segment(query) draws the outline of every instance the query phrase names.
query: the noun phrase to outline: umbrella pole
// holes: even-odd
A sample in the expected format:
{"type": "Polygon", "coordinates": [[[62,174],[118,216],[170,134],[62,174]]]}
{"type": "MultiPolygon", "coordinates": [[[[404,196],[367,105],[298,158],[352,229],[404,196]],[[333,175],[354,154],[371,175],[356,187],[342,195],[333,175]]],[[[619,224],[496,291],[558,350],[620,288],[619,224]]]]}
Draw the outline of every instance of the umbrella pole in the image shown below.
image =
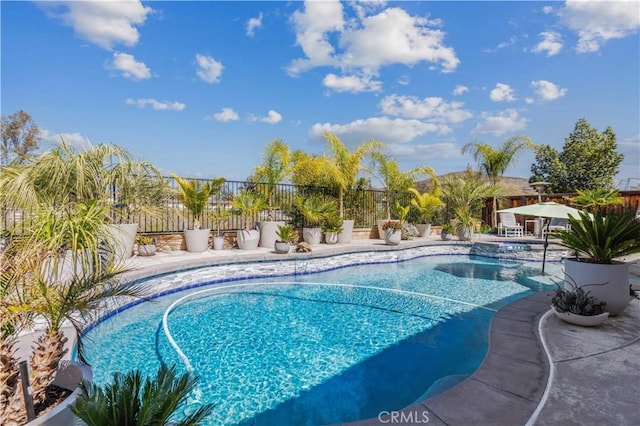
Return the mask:
{"type": "Polygon", "coordinates": [[[542,271],[542,275],[544,275],[545,269],[546,254],[548,245],[548,238],[549,232],[550,220],[548,220],[547,223],[547,231],[545,234],[545,240],[543,246],[544,249],[543,252],[542,271]]]}

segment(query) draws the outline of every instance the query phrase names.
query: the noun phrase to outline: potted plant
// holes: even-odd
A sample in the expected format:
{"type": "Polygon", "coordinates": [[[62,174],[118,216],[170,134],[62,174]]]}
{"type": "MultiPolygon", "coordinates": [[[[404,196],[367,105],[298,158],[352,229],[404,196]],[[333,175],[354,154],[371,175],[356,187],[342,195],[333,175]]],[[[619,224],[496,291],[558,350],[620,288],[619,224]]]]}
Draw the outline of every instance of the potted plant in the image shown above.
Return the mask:
{"type": "Polygon", "coordinates": [[[137,251],[139,256],[150,256],[155,255],[157,249],[156,245],[156,241],[154,237],[138,234],[136,240],[138,247],[137,251]]]}
{"type": "Polygon", "coordinates": [[[295,204],[297,209],[304,219],[303,236],[303,240],[311,246],[319,244],[322,238],[322,227],[327,217],[335,212],[335,206],[332,201],[318,195],[313,195],[306,197],[297,197],[295,204]]]}
{"type": "Polygon", "coordinates": [[[458,238],[462,241],[470,241],[472,238],[475,225],[477,221],[471,214],[468,210],[462,208],[458,208],[455,212],[456,231],[458,238]]]}
{"type": "Polygon", "coordinates": [[[291,250],[291,246],[295,244],[297,237],[295,233],[292,225],[280,225],[276,232],[277,238],[274,244],[274,248],[277,253],[287,253],[291,250]]]}
{"type": "Polygon", "coordinates": [[[257,248],[260,240],[260,231],[255,228],[255,218],[259,212],[263,210],[266,204],[264,199],[260,196],[248,190],[245,190],[235,196],[231,203],[232,207],[238,211],[241,216],[243,229],[237,231],[237,239],[238,248],[246,250],[257,248]]]}
{"type": "Polygon", "coordinates": [[[184,234],[188,252],[202,252],[208,249],[210,228],[201,228],[201,220],[206,211],[209,202],[209,198],[218,192],[225,181],[224,177],[203,182],[195,179],[184,179],[174,174],[173,177],[178,185],[177,196],[179,200],[190,213],[193,217],[193,229],[184,229],[184,234]]]}
{"type": "Polygon", "coordinates": [[[216,234],[213,238],[213,246],[214,250],[222,250],[224,247],[224,236],[220,229],[220,223],[225,220],[229,219],[231,216],[231,211],[218,208],[211,215],[212,220],[216,223],[216,234]]]}
{"type": "Polygon", "coordinates": [[[400,221],[389,220],[383,224],[384,240],[387,245],[399,245],[401,241],[402,231],[402,225],[400,221]]]}
{"type": "Polygon", "coordinates": [[[440,234],[443,241],[447,241],[452,240],[453,237],[453,233],[455,229],[453,225],[449,223],[447,223],[442,225],[440,234]]]}
{"type": "Polygon", "coordinates": [[[567,322],[578,325],[591,326],[598,325],[608,318],[609,312],[604,312],[605,302],[596,302],[595,298],[581,287],[573,286],[568,289],[558,285],[551,302],[552,308],[557,317],[567,322]]]}
{"type": "Polygon", "coordinates": [[[570,229],[557,231],[553,233],[559,240],[559,244],[573,251],[575,256],[565,260],[565,288],[569,289],[575,286],[588,289],[592,297],[597,301],[606,303],[606,310],[613,316],[620,314],[627,306],[630,300],[629,285],[629,265],[616,259],[634,253],[640,252],[640,221],[635,220],[633,212],[627,212],[620,215],[596,213],[592,216],[585,212],[579,212],[579,219],[569,215],[570,229]]]}
{"type": "Polygon", "coordinates": [[[427,237],[431,232],[431,221],[437,207],[444,205],[439,196],[439,192],[436,188],[431,192],[420,193],[416,188],[409,188],[409,191],[413,194],[414,198],[411,199],[411,204],[418,210],[420,223],[416,225],[419,237],[427,237]]]}
{"type": "Polygon", "coordinates": [[[343,231],[343,220],[336,212],[327,216],[323,227],[325,243],[330,244],[336,244],[338,241],[338,234],[343,231]]]}

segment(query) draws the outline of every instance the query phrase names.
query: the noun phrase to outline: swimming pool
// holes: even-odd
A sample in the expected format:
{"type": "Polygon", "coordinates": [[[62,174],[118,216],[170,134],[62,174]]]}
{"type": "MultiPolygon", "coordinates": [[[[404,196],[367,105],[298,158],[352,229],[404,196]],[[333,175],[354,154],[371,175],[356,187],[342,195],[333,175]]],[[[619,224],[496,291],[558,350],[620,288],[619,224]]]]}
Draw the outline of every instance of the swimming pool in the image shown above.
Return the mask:
{"type": "MultiPolygon", "coordinates": [[[[154,373],[161,361],[198,374],[201,380],[191,403],[215,402],[211,424],[328,424],[375,417],[382,411],[396,410],[445,389],[476,370],[486,353],[488,327],[495,311],[505,304],[543,288],[529,276],[537,275],[539,269],[517,262],[466,256],[431,256],[400,263],[356,266],[315,274],[219,283],[161,297],[154,302],[137,305],[99,324],[86,335],[86,355],[94,369],[94,378],[99,384],[109,381],[115,371],[138,369],[148,374],[154,373]]],[[[176,274],[155,278],[151,282],[179,280],[176,274]]]]}

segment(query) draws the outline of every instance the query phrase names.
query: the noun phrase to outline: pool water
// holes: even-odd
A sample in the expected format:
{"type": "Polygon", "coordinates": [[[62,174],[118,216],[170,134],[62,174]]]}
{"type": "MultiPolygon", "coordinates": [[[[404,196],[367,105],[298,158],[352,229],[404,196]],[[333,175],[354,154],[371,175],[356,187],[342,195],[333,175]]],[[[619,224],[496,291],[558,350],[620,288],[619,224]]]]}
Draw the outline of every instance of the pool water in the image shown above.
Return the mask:
{"type": "Polygon", "coordinates": [[[295,425],[331,424],[375,417],[382,411],[397,410],[451,386],[477,369],[486,353],[489,324],[495,311],[505,304],[543,288],[527,277],[538,274],[524,264],[477,257],[457,256],[433,256],[400,263],[350,267],[312,275],[220,283],[158,298],[154,302],[137,305],[99,324],[87,334],[85,353],[94,368],[94,380],[100,384],[110,381],[114,371],[142,370],[144,374],[154,374],[161,362],[178,365],[180,371],[191,371],[201,377],[185,411],[205,402],[212,402],[216,405],[208,424],[295,425]]]}

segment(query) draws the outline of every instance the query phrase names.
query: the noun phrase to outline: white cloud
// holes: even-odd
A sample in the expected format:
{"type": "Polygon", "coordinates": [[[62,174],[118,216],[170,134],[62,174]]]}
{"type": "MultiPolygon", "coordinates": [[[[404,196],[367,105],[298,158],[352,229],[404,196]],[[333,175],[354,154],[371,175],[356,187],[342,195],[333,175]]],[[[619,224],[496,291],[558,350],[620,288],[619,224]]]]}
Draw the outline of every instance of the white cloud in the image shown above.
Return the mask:
{"type": "Polygon", "coordinates": [[[508,132],[515,132],[520,131],[526,128],[527,119],[520,117],[518,113],[515,109],[508,109],[494,115],[486,112],[481,114],[481,122],[470,132],[474,135],[488,134],[496,136],[500,136],[508,132]]]}
{"type": "Polygon", "coordinates": [[[459,96],[467,92],[469,92],[469,90],[466,86],[462,85],[457,85],[452,92],[454,96],[459,96]]]}
{"type": "Polygon", "coordinates": [[[109,65],[110,68],[119,71],[126,78],[137,81],[151,78],[151,70],[142,62],[136,61],[133,55],[122,53],[113,53],[113,60],[109,65]]]}
{"type": "Polygon", "coordinates": [[[548,101],[557,99],[564,96],[568,90],[565,88],[561,88],[555,84],[546,80],[539,80],[537,81],[532,81],[531,86],[534,90],[537,95],[544,100],[548,101]]]}
{"type": "Polygon", "coordinates": [[[231,108],[225,107],[220,112],[213,114],[212,118],[217,121],[224,122],[233,121],[237,121],[239,118],[238,114],[231,108]]]}
{"type": "Polygon", "coordinates": [[[374,138],[383,142],[386,144],[405,143],[427,133],[435,133],[440,131],[441,127],[432,123],[425,123],[419,120],[406,120],[398,118],[392,119],[385,117],[375,117],[371,118],[358,120],[345,124],[318,123],[313,125],[309,133],[313,137],[319,137],[327,131],[339,137],[346,144],[350,144],[355,145],[369,139],[374,138]]]}
{"type": "Polygon", "coordinates": [[[525,99],[525,103],[527,104],[531,104],[535,103],[535,100],[534,99],[530,97],[526,97],[525,99]]]}
{"type": "Polygon", "coordinates": [[[258,120],[265,123],[271,124],[275,124],[281,121],[282,119],[282,115],[277,112],[273,110],[269,110],[267,115],[268,116],[257,119],[258,120]]]}
{"type": "Polygon", "coordinates": [[[77,36],[109,50],[116,44],[122,44],[128,46],[135,46],[138,42],[140,36],[137,27],[143,24],[149,14],[153,13],[153,9],[147,6],[143,6],[140,1],[61,1],[59,2],[38,2],[39,6],[50,16],[61,20],[64,24],[73,28],[77,36]]]}
{"type": "Polygon", "coordinates": [[[543,39],[531,50],[536,53],[542,53],[546,52],[546,56],[549,57],[558,54],[561,50],[563,46],[560,34],[556,32],[552,31],[543,32],[538,35],[543,39]]]}
{"type": "Polygon", "coordinates": [[[196,54],[196,60],[198,67],[196,74],[204,81],[210,83],[215,83],[219,82],[222,71],[225,67],[221,63],[217,61],[212,57],[199,54],[196,54]]]}
{"type": "Polygon", "coordinates": [[[143,108],[149,105],[155,110],[167,110],[182,111],[187,106],[183,103],[177,102],[162,101],[158,101],[152,98],[141,98],[136,100],[129,98],[125,100],[125,104],[137,106],[139,108],[143,108]]]}
{"type": "Polygon", "coordinates": [[[402,75],[397,81],[398,84],[401,85],[406,86],[410,84],[411,80],[409,76],[405,75],[402,75]]]}
{"type": "Polygon", "coordinates": [[[382,90],[382,81],[373,80],[369,77],[352,75],[348,76],[338,76],[330,72],[323,80],[323,85],[337,92],[348,92],[352,93],[369,92],[378,92],[382,90]]]}
{"type": "Polygon", "coordinates": [[[360,8],[357,17],[345,24],[342,4],[337,1],[305,1],[304,11],[295,11],[293,19],[297,42],[307,57],[294,60],[288,68],[290,74],[295,75],[318,66],[333,66],[349,73],[357,71],[363,75],[375,75],[381,67],[393,64],[403,64],[411,66],[421,62],[427,62],[439,65],[443,72],[453,72],[460,62],[453,49],[443,44],[445,33],[438,28],[442,23],[437,20],[430,20],[421,16],[411,16],[403,9],[396,7],[387,8],[374,15],[365,16],[376,8],[360,8]]]}
{"type": "Polygon", "coordinates": [[[581,53],[597,52],[609,40],[623,38],[635,34],[640,27],[640,3],[636,1],[601,1],[567,0],[565,8],[560,11],[560,16],[569,28],[577,33],[579,38],[576,50],[581,53]]]}
{"type": "Polygon", "coordinates": [[[246,29],[247,27],[246,32],[247,36],[252,37],[254,36],[254,31],[262,27],[262,20],[263,16],[262,12],[260,12],[258,17],[254,18],[250,18],[247,22],[246,29]]]}
{"type": "Polygon", "coordinates": [[[53,133],[46,129],[42,129],[40,135],[40,140],[45,143],[52,144],[59,144],[62,138],[67,144],[80,149],[84,149],[89,147],[91,145],[89,139],[79,133],[53,133]]]}
{"type": "Polygon", "coordinates": [[[552,6],[544,6],[542,9],[543,13],[545,14],[549,14],[553,12],[554,10],[552,6]]]}
{"type": "Polygon", "coordinates": [[[458,123],[472,117],[472,113],[461,108],[465,105],[461,102],[454,102],[448,103],[440,97],[427,97],[423,99],[410,96],[402,96],[394,94],[386,97],[380,101],[380,109],[386,114],[404,118],[425,119],[443,124],[446,123],[458,123]]]}
{"type": "Polygon", "coordinates": [[[513,89],[507,84],[498,83],[494,89],[490,93],[490,99],[495,102],[512,102],[516,100],[513,89]]]}
{"type": "Polygon", "coordinates": [[[392,144],[384,146],[388,153],[394,158],[399,161],[411,161],[412,163],[429,161],[442,159],[461,158],[461,148],[453,143],[444,142],[430,144],[392,144]]]}

